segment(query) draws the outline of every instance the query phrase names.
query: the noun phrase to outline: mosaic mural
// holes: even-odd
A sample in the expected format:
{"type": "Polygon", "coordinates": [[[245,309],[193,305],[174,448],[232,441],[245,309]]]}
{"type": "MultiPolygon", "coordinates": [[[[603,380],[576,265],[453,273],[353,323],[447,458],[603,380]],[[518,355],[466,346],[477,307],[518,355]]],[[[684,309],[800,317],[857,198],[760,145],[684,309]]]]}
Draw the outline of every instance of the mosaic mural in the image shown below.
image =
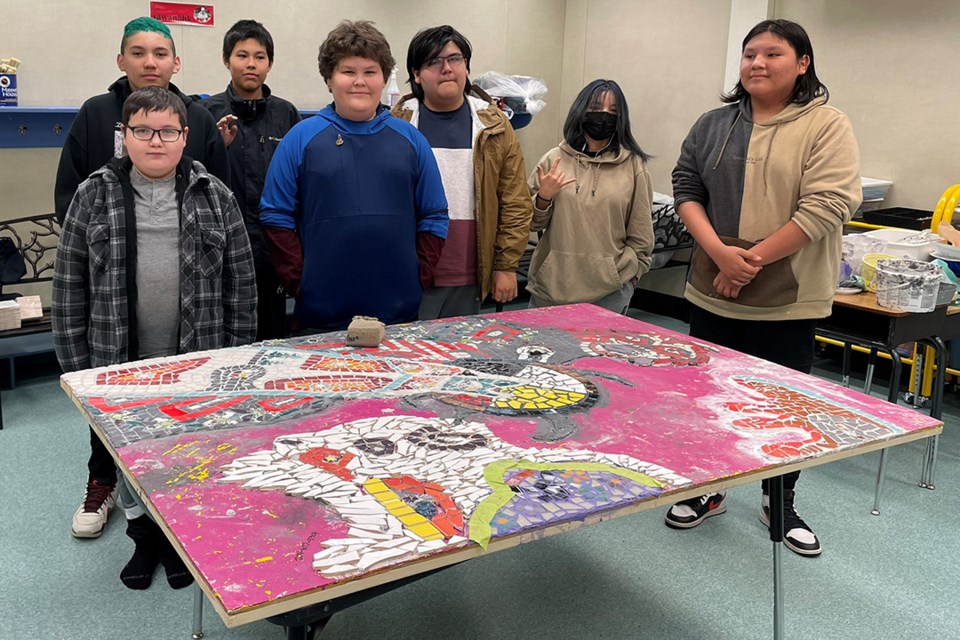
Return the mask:
{"type": "Polygon", "coordinates": [[[669,470],[622,455],[611,455],[573,449],[554,450],[522,449],[501,440],[482,424],[401,415],[350,422],[321,432],[287,435],[274,440],[273,451],[260,451],[239,458],[223,468],[222,481],[242,483],[243,488],[281,491],[287,495],[318,500],[347,524],[349,537],[322,541],[324,549],[314,556],[314,566],[326,576],[353,575],[389,558],[414,557],[469,538],[486,547],[492,535],[509,535],[534,524],[547,525],[659,494],[663,486],[678,486],[688,482],[669,470]],[[491,469],[497,470],[492,480],[484,476],[491,469]]]}
{"type": "Polygon", "coordinates": [[[127,364],[64,375],[63,384],[95,428],[107,438],[227,612],[238,611],[473,545],[485,548],[504,538],[530,539],[553,526],[578,522],[681,489],[817,456],[936,424],[927,417],[814,378],[584,304],[389,327],[384,341],[376,349],[347,347],[342,332],[127,364]]]}

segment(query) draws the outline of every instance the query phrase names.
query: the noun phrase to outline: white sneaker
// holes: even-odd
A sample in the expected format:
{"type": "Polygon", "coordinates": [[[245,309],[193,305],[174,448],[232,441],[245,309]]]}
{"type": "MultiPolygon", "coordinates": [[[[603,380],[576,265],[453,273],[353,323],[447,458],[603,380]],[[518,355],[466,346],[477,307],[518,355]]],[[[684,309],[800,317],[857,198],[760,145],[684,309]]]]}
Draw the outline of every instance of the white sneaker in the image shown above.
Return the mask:
{"type": "Polygon", "coordinates": [[[705,519],[726,512],[725,492],[706,494],[702,496],[682,501],[674,504],[665,516],[665,524],[672,528],[686,529],[695,527],[702,523],[705,519]]]}
{"type": "MultiPolygon", "coordinates": [[[[819,556],[822,551],[821,543],[810,527],[797,513],[794,506],[795,494],[793,490],[785,490],[784,494],[783,533],[783,544],[789,549],[802,556],[811,557],[819,556]]],[[[763,494],[759,516],[762,523],[769,529],[770,525],[769,500],[768,494],[763,494]]]]}
{"type": "Polygon", "coordinates": [[[95,480],[88,483],[84,500],[73,516],[72,523],[72,536],[79,538],[95,538],[101,536],[110,512],[116,504],[116,487],[112,485],[103,485],[95,480]]]}

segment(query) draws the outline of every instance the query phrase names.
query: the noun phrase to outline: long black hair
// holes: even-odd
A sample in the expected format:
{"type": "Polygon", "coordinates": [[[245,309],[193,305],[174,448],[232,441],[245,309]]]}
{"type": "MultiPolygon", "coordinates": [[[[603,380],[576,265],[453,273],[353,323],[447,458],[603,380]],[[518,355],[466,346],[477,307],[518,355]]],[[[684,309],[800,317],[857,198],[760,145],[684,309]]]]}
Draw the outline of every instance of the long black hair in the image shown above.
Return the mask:
{"type": "Polygon", "coordinates": [[[611,148],[626,148],[639,156],[642,160],[647,161],[652,157],[643,151],[633,136],[631,131],[628,106],[624,95],[619,85],[614,80],[598,79],[591,82],[582,89],[573,102],[563,127],[563,137],[567,144],[575,150],[582,150],[587,142],[581,126],[585,115],[588,111],[600,109],[605,94],[610,93],[614,96],[618,114],[616,129],[610,143],[611,148]]]}
{"type": "MultiPolygon", "coordinates": [[[[745,49],[750,40],[763,33],[769,32],[786,41],[794,50],[799,61],[804,56],[808,57],[809,63],[805,73],[798,76],[795,83],[794,89],[789,98],[787,103],[805,105],[819,96],[824,96],[829,100],[829,91],[817,76],[814,63],[814,55],[811,41],[805,29],[797,23],[783,19],[763,21],[752,28],[742,42],[741,52],[745,49]]],[[[726,103],[734,103],[749,95],[739,79],[732,92],[721,95],[721,100],[726,103]]]]}

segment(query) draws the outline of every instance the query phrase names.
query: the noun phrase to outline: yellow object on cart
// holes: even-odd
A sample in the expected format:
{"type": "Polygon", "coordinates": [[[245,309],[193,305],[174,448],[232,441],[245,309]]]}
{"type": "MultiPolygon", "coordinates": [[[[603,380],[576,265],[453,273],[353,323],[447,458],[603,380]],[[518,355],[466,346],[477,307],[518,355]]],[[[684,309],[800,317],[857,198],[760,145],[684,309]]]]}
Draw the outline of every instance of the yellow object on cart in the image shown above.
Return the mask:
{"type": "MultiPolygon", "coordinates": [[[[910,378],[908,390],[915,397],[915,404],[922,397],[930,397],[932,393],[932,387],[934,375],[935,358],[934,351],[931,347],[925,345],[923,353],[919,353],[918,346],[914,344],[910,378]],[[922,368],[918,369],[918,355],[922,368]],[[916,390],[919,383],[920,389],[918,394],[916,390]]],[[[935,208],[931,223],[931,231],[936,234],[941,222],[951,223],[953,214],[960,199],[960,183],[949,186],[942,194],[935,208]]],[[[946,363],[938,363],[945,367],[946,363]]]]}

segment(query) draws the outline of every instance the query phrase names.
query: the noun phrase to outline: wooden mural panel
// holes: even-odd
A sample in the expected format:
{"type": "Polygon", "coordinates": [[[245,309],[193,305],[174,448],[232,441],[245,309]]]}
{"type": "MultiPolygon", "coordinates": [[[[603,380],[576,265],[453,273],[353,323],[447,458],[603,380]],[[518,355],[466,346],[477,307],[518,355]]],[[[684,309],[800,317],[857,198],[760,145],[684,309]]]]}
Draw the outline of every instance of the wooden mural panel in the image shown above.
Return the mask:
{"type": "Polygon", "coordinates": [[[940,421],[822,380],[588,305],[573,305],[390,327],[379,348],[347,348],[341,332],[119,365],[63,375],[62,383],[137,482],[217,600],[224,618],[280,600],[320,591],[428,558],[567,523],[676,492],[859,448],[936,433],[940,421]]]}

